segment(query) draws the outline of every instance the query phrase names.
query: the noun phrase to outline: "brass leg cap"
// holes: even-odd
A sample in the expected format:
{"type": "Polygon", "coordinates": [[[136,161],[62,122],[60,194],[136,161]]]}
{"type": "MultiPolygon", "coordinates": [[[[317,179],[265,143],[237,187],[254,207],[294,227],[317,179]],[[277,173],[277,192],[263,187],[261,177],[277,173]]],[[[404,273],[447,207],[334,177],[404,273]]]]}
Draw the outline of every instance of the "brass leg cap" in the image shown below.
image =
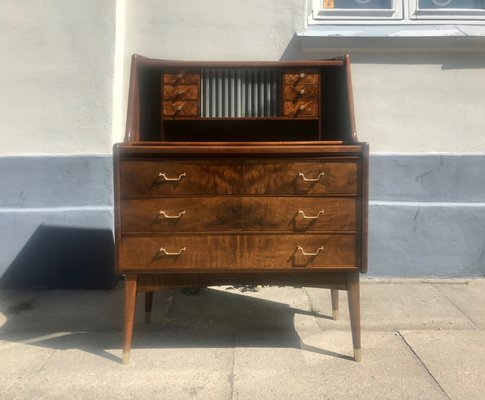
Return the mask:
{"type": "Polygon", "coordinates": [[[332,310],[332,315],[334,321],[335,319],[335,321],[339,319],[339,310],[332,310]]]}
{"type": "Polygon", "coordinates": [[[151,322],[151,312],[146,312],[145,315],[145,323],[148,324],[151,322]]]}
{"type": "Polygon", "coordinates": [[[130,358],[130,352],[129,350],[127,351],[123,351],[122,358],[122,364],[129,364],[130,358]]]}
{"type": "Polygon", "coordinates": [[[362,358],[361,350],[360,348],[358,349],[354,349],[354,360],[357,362],[361,362],[362,358]]]}

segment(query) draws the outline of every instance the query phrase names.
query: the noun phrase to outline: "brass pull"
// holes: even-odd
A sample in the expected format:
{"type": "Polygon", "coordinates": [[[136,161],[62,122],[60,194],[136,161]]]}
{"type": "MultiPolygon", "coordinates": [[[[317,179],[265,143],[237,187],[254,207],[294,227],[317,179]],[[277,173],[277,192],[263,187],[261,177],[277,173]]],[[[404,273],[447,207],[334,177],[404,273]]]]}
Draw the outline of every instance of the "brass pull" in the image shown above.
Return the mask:
{"type": "Polygon", "coordinates": [[[163,178],[166,181],[180,181],[184,176],[185,178],[186,174],[185,172],[179,175],[178,178],[168,178],[165,173],[161,172],[159,173],[159,177],[163,178]]]}
{"type": "Polygon", "coordinates": [[[313,216],[307,216],[302,209],[297,212],[300,214],[302,214],[303,218],[308,219],[317,219],[321,216],[320,215],[324,214],[324,210],[323,209],[319,211],[317,215],[313,216]]]}
{"type": "Polygon", "coordinates": [[[306,107],[306,105],[301,105],[299,108],[300,111],[303,111],[306,107]]]}
{"type": "Polygon", "coordinates": [[[183,106],[179,105],[180,106],[177,106],[176,110],[178,111],[182,111],[183,110],[183,106]]]}
{"type": "Polygon", "coordinates": [[[304,95],[305,94],[305,90],[303,89],[302,89],[299,91],[300,95],[304,95]]]}
{"type": "Polygon", "coordinates": [[[185,92],[182,90],[178,90],[177,93],[179,95],[181,95],[185,92]]]}
{"type": "Polygon", "coordinates": [[[161,215],[165,218],[170,219],[179,219],[185,214],[185,210],[184,210],[177,215],[168,215],[164,210],[160,210],[159,215],[161,215]]]}
{"type": "Polygon", "coordinates": [[[300,73],[299,77],[301,78],[299,79],[303,79],[305,77],[305,73],[300,73]]]}
{"type": "Polygon", "coordinates": [[[177,79],[180,79],[184,76],[182,75],[184,74],[180,73],[178,74],[177,75],[177,79]]]}
{"type": "Polygon", "coordinates": [[[163,247],[162,246],[159,250],[159,252],[163,253],[168,256],[177,256],[182,254],[186,249],[186,247],[181,248],[178,252],[169,252],[163,247]]]}
{"type": "Polygon", "coordinates": [[[324,250],[324,247],[322,246],[319,247],[315,253],[311,253],[305,252],[302,246],[298,246],[297,249],[297,250],[301,251],[302,254],[306,256],[317,256],[320,252],[324,250]]]}
{"type": "Polygon", "coordinates": [[[324,176],[325,174],[326,173],[322,172],[316,177],[318,178],[306,178],[304,174],[305,173],[300,172],[299,175],[304,181],[309,182],[316,182],[320,180],[320,178],[324,176]]]}

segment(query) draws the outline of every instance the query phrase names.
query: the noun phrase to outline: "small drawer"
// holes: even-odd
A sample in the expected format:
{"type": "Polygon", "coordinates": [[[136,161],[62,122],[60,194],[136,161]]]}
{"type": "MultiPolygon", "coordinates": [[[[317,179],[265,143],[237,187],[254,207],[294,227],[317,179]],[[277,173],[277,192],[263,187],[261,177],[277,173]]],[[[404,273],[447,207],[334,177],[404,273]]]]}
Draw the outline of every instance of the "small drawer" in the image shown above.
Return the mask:
{"type": "Polygon", "coordinates": [[[313,117],[318,116],[318,101],[304,101],[300,101],[292,102],[285,101],[283,104],[283,116],[304,117],[313,117]]]}
{"type": "Polygon", "coordinates": [[[163,86],[163,100],[171,100],[175,101],[182,100],[198,100],[199,89],[198,85],[175,85],[167,84],[163,86]]]}
{"type": "Polygon", "coordinates": [[[169,73],[163,73],[163,84],[189,85],[198,85],[200,81],[200,73],[189,72],[181,71],[176,71],[169,73]]]}
{"type": "Polygon", "coordinates": [[[285,71],[283,74],[283,85],[309,84],[319,84],[319,73],[313,70],[298,71],[294,71],[285,71]]]}
{"type": "Polygon", "coordinates": [[[178,234],[143,236],[122,236],[119,262],[121,271],[128,270],[149,270],[154,269],[160,271],[195,270],[263,270],[321,269],[355,269],[359,267],[356,235],[352,234],[250,234],[214,234],[178,234]]]}
{"type": "Polygon", "coordinates": [[[199,112],[198,107],[198,101],[163,101],[163,116],[166,117],[180,118],[187,117],[194,117],[198,116],[199,112]]]}
{"type": "Polygon", "coordinates": [[[314,99],[319,99],[319,85],[307,84],[309,85],[299,84],[297,85],[283,85],[283,101],[289,101],[294,102],[299,100],[314,99]]]}

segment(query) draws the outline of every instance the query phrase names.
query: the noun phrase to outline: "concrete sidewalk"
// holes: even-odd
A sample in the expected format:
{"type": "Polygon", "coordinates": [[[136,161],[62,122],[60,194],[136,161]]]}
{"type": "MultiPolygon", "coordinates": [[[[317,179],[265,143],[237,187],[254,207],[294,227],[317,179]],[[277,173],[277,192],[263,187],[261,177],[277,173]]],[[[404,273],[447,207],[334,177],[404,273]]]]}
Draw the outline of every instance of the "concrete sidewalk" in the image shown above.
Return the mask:
{"type": "Polygon", "coordinates": [[[352,346],[345,292],[340,295],[340,321],[331,320],[330,290],[265,286],[253,292],[224,287],[207,288],[198,295],[186,295],[177,290],[155,293],[152,325],[144,325],[143,302],[139,295],[131,365],[120,365],[123,289],[90,292],[68,291],[31,292],[0,292],[0,399],[334,399],[485,399],[485,280],[457,281],[427,281],[411,280],[387,281],[363,280],[362,285],[362,322],[363,362],[352,362],[352,346]]]}

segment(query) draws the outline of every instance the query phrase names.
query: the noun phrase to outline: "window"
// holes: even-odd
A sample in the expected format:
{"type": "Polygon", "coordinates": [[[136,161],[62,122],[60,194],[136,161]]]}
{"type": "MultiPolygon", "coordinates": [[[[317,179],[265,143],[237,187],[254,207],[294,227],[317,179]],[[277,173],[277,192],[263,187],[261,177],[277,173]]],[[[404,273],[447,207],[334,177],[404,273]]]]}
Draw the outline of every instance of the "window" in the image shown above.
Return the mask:
{"type": "Polygon", "coordinates": [[[326,23],[337,24],[354,23],[359,20],[367,24],[395,23],[399,20],[403,23],[418,23],[418,20],[432,20],[434,24],[440,20],[444,23],[454,20],[485,20],[485,0],[313,0],[313,11],[310,23],[326,23]]]}

